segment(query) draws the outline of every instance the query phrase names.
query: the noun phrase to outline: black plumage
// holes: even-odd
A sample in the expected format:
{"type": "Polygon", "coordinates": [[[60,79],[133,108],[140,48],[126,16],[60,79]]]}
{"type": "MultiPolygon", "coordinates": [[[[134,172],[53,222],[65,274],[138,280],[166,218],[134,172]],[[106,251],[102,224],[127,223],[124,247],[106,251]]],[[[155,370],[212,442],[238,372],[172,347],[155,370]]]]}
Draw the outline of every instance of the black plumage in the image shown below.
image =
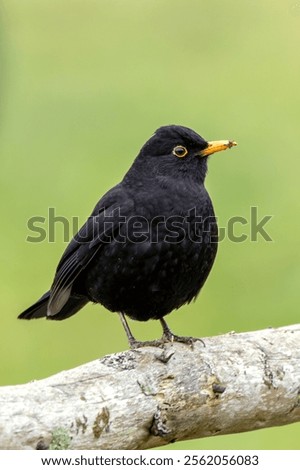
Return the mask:
{"type": "Polygon", "coordinates": [[[159,128],[143,147],[122,181],[102,197],[85,224],[70,242],[58,265],[51,289],[38,301],[18,316],[23,319],[46,317],[53,320],[62,320],[74,314],[90,301],[104,305],[108,310],[119,313],[131,346],[139,345],[132,336],[124,315],[140,321],[160,319],[164,332],[163,339],[186,340],[172,335],[163,317],[196,297],[204,284],[213,265],[217,250],[218,229],[211,200],[204,186],[208,155],[237,144],[232,141],[222,141],[208,142],[192,130],[185,127],[172,125],[159,128]]]}

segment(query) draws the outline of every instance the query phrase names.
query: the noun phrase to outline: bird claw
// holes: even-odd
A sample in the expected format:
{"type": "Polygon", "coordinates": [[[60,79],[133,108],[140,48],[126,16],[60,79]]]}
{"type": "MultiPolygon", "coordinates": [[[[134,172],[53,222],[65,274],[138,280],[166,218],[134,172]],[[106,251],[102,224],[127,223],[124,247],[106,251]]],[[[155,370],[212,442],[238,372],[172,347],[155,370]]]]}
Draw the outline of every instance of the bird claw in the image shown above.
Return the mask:
{"type": "Polygon", "coordinates": [[[136,349],[144,347],[164,347],[165,342],[160,339],[161,340],[143,341],[138,341],[134,340],[130,341],[130,348],[132,349],[136,349]]]}
{"type": "Polygon", "coordinates": [[[205,348],[205,344],[203,340],[199,338],[179,336],[173,334],[169,335],[164,334],[161,339],[157,340],[145,341],[139,341],[135,340],[135,339],[130,341],[130,348],[133,349],[138,349],[144,347],[155,347],[164,348],[164,346],[168,343],[176,343],[176,342],[185,344],[189,345],[193,350],[195,342],[200,341],[203,345],[205,348]]]}
{"type": "Polygon", "coordinates": [[[165,342],[172,342],[170,343],[177,342],[187,344],[193,349],[194,348],[194,344],[195,342],[200,341],[203,345],[205,348],[205,344],[203,340],[199,338],[190,337],[180,336],[175,335],[172,333],[165,332],[163,335],[162,340],[165,342]]]}

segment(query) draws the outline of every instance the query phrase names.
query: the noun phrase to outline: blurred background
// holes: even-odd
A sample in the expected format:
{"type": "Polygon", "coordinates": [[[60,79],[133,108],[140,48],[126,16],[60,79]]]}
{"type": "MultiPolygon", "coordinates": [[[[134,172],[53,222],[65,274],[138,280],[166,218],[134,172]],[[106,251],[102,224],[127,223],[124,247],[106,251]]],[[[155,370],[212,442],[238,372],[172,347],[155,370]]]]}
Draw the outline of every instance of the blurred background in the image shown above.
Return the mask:
{"type": "MultiPolygon", "coordinates": [[[[56,215],[69,219],[71,233],[73,217],[83,223],[102,194],[122,178],[142,145],[159,126],[173,123],[192,127],[207,139],[235,139],[240,144],[236,149],[212,156],[206,185],[213,199],[220,226],[226,228],[230,218],[238,215],[247,219],[247,225],[235,225],[235,235],[247,234],[247,241],[235,243],[226,237],[220,244],[218,256],[212,274],[196,302],[173,313],[168,320],[171,328],[176,334],[201,336],[216,335],[233,330],[238,332],[292,324],[299,322],[299,205],[300,13],[300,2],[295,0],[226,0],[163,0],[89,0],[53,0],[46,2],[35,1],[1,0],[0,5],[0,68],[1,236],[0,259],[1,281],[0,385],[20,383],[45,377],[110,353],[127,349],[126,337],[118,318],[100,306],[89,305],[77,315],[63,322],[17,322],[17,315],[37,299],[49,288],[58,261],[66,245],[62,223],[55,223],[55,241],[27,242],[27,236],[36,236],[27,227],[28,220],[37,215],[45,220],[38,225],[48,231],[48,210],[54,207],[56,215]],[[272,242],[258,235],[256,241],[250,241],[250,207],[258,207],[258,220],[268,214],[274,217],[264,226],[272,242]]],[[[173,444],[171,449],[299,449],[300,423],[289,426],[173,444]]],[[[137,339],[152,339],[162,334],[157,322],[130,323],[137,339]]]]}

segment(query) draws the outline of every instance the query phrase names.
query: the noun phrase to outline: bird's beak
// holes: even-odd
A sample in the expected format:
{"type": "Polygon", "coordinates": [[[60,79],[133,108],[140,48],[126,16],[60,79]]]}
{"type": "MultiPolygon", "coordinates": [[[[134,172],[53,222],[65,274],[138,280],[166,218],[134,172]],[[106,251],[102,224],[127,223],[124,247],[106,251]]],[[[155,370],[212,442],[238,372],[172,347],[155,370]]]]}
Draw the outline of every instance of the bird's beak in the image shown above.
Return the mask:
{"type": "Polygon", "coordinates": [[[202,157],[210,155],[217,152],[222,151],[237,145],[238,144],[234,141],[230,140],[221,140],[217,141],[212,141],[208,142],[208,147],[203,150],[199,153],[199,156],[203,156],[202,157]]]}

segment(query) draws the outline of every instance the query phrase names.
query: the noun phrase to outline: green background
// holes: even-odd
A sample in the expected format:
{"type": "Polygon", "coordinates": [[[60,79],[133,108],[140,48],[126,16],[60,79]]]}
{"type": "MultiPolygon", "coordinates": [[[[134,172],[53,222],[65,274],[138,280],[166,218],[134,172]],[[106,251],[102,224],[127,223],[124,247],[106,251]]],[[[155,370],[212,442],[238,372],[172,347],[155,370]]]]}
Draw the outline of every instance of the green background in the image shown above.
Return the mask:
{"type": "MultiPolygon", "coordinates": [[[[207,186],[213,199],[220,227],[225,227],[230,217],[238,215],[249,219],[250,206],[258,206],[259,216],[274,215],[266,228],[273,241],[267,243],[260,235],[255,243],[249,239],[249,225],[236,227],[236,234],[246,233],[248,237],[244,243],[234,243],[227,238],[220,243],[218,256],[212,274],[196,303],[180,309],[169,317],[170,327],[178,334],[199,336],[216,335],[233,330],[239,332],[296,323],[299,319],[299,213],[300,2],[293,0],[165,0],[47,0],[9,0],[0,2],[1,50],[0,100],[1,262],[1,343],[0,384],[14,384],[44,377],[127,347],[126,337],[117,317],[100,306],[89,305],[77,315],[64,322],[17,322],[17,314],[36,300],[50,286],[56,265],[65,246],[61,224],[57,224],[55,243],[27,243],[27,220],[34,216],[47,217],[48,207],[54,207],[57,214],[70,219],[77,216],[82,224],[102,194],[121,179],[145,140],[161,125],[175,123],[191,127],[208,139],[236,139],[239,147],[211,158],[207,186]]],[[[174,449],[299,449],[300,423],[285,427],[179,443],[167,447],[174,449]]],[[[154,322],[130,323],[138,339],[151,339],[160,335],[160,326],[154,322]]]]}

